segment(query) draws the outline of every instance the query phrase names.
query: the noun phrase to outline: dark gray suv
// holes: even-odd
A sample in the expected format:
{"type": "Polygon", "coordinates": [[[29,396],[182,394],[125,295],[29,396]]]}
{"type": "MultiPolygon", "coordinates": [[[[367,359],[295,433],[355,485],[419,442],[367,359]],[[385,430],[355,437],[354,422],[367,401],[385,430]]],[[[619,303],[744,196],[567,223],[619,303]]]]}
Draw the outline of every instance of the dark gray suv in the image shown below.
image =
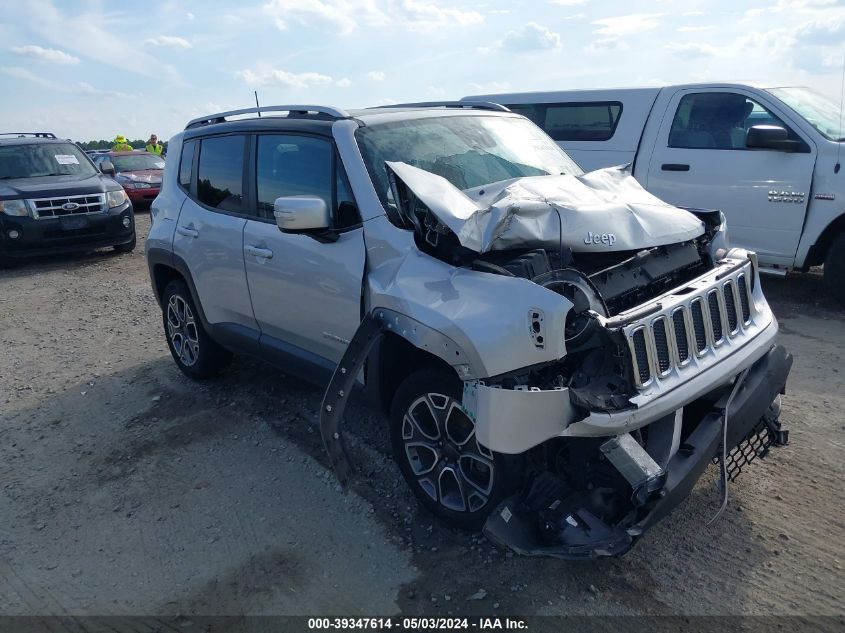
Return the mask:
{"type": "Polygon", "coordinates": [[[119,252],[130,252],[136,245],[135,228],[132,205],[121,186],[94,166],[89,157],[72,141],[59,139],[50,133],[0,133],[0,263],[8,264],[21,257],[112,247],[119,252]]]}

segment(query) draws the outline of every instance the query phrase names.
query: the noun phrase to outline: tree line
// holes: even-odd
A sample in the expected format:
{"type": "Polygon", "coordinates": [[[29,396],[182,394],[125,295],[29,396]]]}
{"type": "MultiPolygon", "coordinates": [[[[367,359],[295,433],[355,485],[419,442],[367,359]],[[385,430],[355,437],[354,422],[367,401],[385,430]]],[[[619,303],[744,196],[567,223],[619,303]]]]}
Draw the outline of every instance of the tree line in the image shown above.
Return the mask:
{"type": "MultiPolygon", "coordinates": [[[[101,140],[103,139],[77,143],[84,150],[91,150],[110,149],[114,144],[114,140],[101,140]]],[[[147,141],[142,139],[132,140],[127,139],[127,143],[132,146],[133,149],[144,149],[146,145],[147,141]]],[[[166,151],[167,145],[167,141],[158,140],[166,151]]]]}

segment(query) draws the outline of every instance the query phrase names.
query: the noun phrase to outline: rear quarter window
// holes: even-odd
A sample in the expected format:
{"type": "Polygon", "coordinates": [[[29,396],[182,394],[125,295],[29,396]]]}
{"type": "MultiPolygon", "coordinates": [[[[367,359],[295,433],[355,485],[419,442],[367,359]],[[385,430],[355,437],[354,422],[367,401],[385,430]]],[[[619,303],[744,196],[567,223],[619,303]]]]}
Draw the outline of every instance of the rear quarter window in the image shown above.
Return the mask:
{"type": "Polygon", "coordinates": [[[515,104],[506,106],[513,111],[527,117],[541,127],[555,141],[605,141],[612,138],[616,130],[623,110],[622,103],[617,101],[601,102],[543,103],[535,104],[515,104]]]}
{"type": "Polygon", "coordinates": [[[191,180],[195,150],[197,141],[193,140],[183,143],[181,152],[179,176],[179,183],[183,189],[190,192],[191,184],[191,180]]]}

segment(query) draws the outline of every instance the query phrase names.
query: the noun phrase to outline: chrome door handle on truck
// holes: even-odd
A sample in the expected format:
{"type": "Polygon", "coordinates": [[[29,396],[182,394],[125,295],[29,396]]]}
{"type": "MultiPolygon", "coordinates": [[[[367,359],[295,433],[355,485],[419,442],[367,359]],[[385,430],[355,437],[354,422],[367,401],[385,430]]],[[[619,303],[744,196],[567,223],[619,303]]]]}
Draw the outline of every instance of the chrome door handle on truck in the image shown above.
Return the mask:
{"type": "Polygon", "coordinates": [[[265,248],[258,247],[253,245],[245,245],[244,250],[247,254],[262,258],[269,259],[273,258],[273,251],[269,249],[265,248]]]}

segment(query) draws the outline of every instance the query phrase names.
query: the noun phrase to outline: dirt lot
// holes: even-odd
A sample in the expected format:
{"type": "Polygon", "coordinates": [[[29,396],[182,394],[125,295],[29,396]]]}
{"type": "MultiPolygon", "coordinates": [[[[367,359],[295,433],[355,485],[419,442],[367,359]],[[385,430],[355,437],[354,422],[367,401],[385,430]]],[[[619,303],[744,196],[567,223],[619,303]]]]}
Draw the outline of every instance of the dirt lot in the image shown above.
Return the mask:
{"type": "MultiPolygon", "coordinates": [[[[845,313],[824,295],[818,274],[763,281],[781,324],[781,340],[796,357],[781,418],[791,433],[791,445],[754,464],[731,489],[731,502],[724,516],[709,528],[704,525],[719,505],[714,467],[684,504],[621,559],[579,563],[513,557],[477,536],[445,529],[414,504],[389,456],[382,419],[360,406],[352,406],[346,420],[359,470],[352,494],[341,495],[327,470],[315,418],[322,391],[250,359],[238,359],[224,377],[198,386],[175,368],[163,339],[160,314],[151,292],[141,243],[133,255],[119,256],[105,252],[70,258],[47,258],[0,275],[0,614],[448,614],[842,614],[845,601],[845,476],[842,453],[845,421],[845,313]],[[484,600],[465,600],[480,589],[487,591],[484,600]]],[[[139,233],[145,236],[150,222],[145,211],[138,215],[139,233]]]]}

